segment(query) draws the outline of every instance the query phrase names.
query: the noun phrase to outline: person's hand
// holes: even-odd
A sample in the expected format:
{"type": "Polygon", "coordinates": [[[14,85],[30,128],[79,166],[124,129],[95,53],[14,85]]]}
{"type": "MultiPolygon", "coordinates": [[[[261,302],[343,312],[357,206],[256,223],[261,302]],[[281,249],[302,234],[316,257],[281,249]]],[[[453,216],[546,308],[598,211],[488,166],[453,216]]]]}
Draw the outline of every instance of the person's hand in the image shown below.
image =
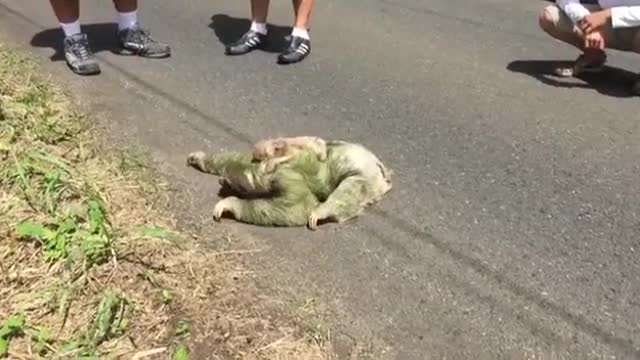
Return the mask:
{"type": "Polygon", "coordinates": [[[587,34],[584,39],[585,43],[585,45],[584,43],[585,48],[594,49],[598,49],[603,50],[605,47],[605,42],[604,37],[601,32],[598,31],[587,34]]]}
{"type": "Polygon", "coordinates": [[[577,22],[578,25],[584,34],[589,34],[594,32],[600,30],[607,25],[611,17],[611,13],[610,9],[606,9],[601,11],[590,13],[592,14],[587,15],[577,22]]]}

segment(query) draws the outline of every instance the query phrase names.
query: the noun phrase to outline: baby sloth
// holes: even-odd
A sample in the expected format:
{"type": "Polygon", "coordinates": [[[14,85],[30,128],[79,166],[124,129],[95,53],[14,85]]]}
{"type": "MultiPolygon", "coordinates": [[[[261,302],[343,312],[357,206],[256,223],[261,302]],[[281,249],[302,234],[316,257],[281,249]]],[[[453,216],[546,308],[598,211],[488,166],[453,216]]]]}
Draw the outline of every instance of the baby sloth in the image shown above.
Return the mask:
{"type": "Polygon", "coordinates": [[[309,136],[299,136],[295,137],[284,137],[261,140],[254,144],[253,151],[253,159],[260,162],[260,170],[266,173],[270,173],[274,171],[278,165],[290,160],[302,151],[310,151],[317,156],[318,160],[325,161],[327,157],[327,146],[325,140],[319,137],[309,136]]]}

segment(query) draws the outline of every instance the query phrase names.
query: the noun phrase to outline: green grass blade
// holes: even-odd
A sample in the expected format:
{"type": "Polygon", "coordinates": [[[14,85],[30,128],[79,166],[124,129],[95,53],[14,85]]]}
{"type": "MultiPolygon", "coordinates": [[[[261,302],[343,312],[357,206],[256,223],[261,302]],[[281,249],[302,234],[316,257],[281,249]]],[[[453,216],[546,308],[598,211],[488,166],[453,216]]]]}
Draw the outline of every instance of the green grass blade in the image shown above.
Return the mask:
{"type": "Polygon", "coordinates": [[[26,221],[21,223],[16,226],[16,231],[21,238],[34,238],[41,241],[46,243],[54,237],[54,233],[43,225],[34,222],[26,221]]]}
{"type": "Polygon", "coordinates": [[[173,360],[189,360],[189,352],[188,348],[184,345],[182,344],[177,347],[177,348],[173,356],[173,360]]]}

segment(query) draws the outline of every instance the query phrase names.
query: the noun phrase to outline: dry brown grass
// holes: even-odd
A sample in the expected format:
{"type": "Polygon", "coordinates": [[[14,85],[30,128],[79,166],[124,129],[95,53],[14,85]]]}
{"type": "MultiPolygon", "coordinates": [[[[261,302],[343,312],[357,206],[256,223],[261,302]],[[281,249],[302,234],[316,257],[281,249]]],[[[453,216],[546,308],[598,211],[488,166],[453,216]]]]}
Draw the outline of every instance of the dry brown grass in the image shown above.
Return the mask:
{"type": "Polygon", "coordinates": [[[68,99],[54,86],[33,76],[38,71],[28,58],[0,44],[0,358],[6,344],[6,354],[15,359],[92,357],[109,358],[183,358],[178,354],[184,345],[193,358],[290,359],[328,359],[328,345],[322,338],[301,330],[301,326],[279,306],[256,291],[249,280],[242,277],[236,255],[229,253],[217,253],[178,231],[164,209],[164,188],[137,163],[122,153],[106,151],[98,146],[84,116],[73,111],[68,99]]]}

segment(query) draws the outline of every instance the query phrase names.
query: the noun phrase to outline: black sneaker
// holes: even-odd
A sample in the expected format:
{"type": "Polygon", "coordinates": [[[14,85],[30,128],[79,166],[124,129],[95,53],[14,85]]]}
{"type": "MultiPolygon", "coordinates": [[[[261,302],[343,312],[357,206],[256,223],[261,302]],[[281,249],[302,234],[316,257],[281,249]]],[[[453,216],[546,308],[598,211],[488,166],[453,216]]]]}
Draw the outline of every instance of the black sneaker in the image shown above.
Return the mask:
{"type": "Polygon", "coordinates": [[[640,96],[640,76],[633,84],[631,90],[632,94],[636,96],[640,96]]]}
{"type": "Polygon", "coordinates": [[[225,52],[228,55],[240,55],[245,54],[257,48],[259,48],[267,41],[267,36],[252,30],[248,30],[240,39],[226,47],[225,52]]]}
{"type": "Polygon", "coordinates": [[[311,51],[310,40],[295,36],[292,36],[290,43],[287,49],[281,53],[278,57],[278,62],[281,64],[289,64],[298,62],[303,60],[311,51]]]}
{"type": "Polygon", "coordinates": [[[130,28],[118,31],[117,36],[121,49],[120,53],[127,55],[136,55],[149,58],[163,58],[168,57],[172,54],[169,45],[159,42],[151,38],[149,32],[136,25],[130,28]]]}
{"type": "Polygon", "coordinates": [[[91,50],[89,44],[87,34],[81,33],[64,38],[64,51],[66,62],[67,64],[74,73],[81,75],[92,75],[100,73],[100,67],[91,50]]]}

